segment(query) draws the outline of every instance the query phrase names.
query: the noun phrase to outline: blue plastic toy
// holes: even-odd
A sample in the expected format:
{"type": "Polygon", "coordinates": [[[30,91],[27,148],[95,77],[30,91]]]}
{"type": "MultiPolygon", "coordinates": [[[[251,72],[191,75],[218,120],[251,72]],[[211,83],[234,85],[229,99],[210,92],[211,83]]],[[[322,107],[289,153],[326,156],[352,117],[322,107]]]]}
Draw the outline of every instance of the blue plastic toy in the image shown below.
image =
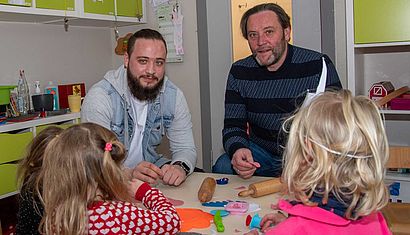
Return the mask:
{"type": "Polygon", "coordinates": [[[253,216],[248,215],[246,219],[246,226],[249,226],[251,230],[252,229],[257,228],[261,228],[260,225],[261,220],[262,218],[257,214],[256,214],[253,216]]]}

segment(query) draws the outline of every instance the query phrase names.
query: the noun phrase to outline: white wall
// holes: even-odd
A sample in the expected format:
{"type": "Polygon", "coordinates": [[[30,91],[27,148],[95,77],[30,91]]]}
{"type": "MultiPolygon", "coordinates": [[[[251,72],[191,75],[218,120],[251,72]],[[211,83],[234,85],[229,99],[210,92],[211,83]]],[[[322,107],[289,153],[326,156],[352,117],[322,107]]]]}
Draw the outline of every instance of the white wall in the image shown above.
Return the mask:
{"type": "MultiPolygon", "coordinates": [[[[18,69],[24,69],[29,84],[34,84],[34,81],[39,80],[42,87],[44,88],[48,81],[55,81],[61,84],[66,84],[76,82],[86,82],[86,88],[100,79],[101,79],[105,72],[112,67],[111,59],[112,51],[110,34],[108,28],[74,27],[70,27],[68,32],[65,32],[62,25],[27,24],[21,23],[10,23],[0,22],[0,29],[1,33],[0,42],[0,84],[17,84],[18,78],[18,69]]],[[[32,85],[30,90],[34,90],[32,85]]]]}
{"type": "MultiPolygon", "coordinates": [[[[24,68],[29,84],[38,79],[43,87],[51,80],[61,83],[86,82],[86,89],[101,79],[108,70],[118,67],[123,61],[122,56],[114,55],[114,49],[116,44],[113,29],[107,28],[85,27],[69,27],[69,31],[65,33],[62,25],[53,25],[18,23],[8,23],[0,22],[0,30],[1,34],[0,41],[0,85],[17,84],[19,68],[24,68]]],[[[167,75],[185,94],[192,116],[194,137],[198,155],[198,166],[202,168],[202,151],[201,118],[199,86],[198,49],[196,10],[196,2],[191,0],[179,0],[182,6],[182,13],[184,17],[184,41],[183,45],[185,52],[183,63],[167,63],[167,75]]],[[[121,37],[129,32],[134,32],[145,27],[156,28],[156,21],[152,8],[147,6],[147,24],[119,28],[121,37]]]]}

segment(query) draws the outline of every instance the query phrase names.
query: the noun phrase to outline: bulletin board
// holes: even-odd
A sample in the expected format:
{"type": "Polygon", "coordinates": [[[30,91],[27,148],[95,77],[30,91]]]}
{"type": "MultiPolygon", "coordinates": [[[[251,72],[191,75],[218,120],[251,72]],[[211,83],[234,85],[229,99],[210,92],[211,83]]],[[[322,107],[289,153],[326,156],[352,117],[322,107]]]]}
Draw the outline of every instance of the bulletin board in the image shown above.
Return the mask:
{"type": "Polygon", "coordinates": [[[183,23],[182,6],[180,1],[176,0],[152,0],[153,8],[155,10],[158,26],[159,31],[163,36],[167,44],[168,53],[167,54],[166,62],[183,62],[184,49],[183,48],[183,23]]]}

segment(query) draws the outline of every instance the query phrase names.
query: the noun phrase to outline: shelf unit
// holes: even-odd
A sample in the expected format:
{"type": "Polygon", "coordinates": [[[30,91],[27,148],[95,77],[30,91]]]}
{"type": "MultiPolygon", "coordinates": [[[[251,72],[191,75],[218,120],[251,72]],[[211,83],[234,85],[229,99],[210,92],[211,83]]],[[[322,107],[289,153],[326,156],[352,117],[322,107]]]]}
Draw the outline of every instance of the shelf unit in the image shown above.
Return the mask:
{"type": "MultiPolygon", "coordinates": [[[[73,26],[107,27],[119,27],[139,24],[146,23],[146,0],[131,0],[134,1],[141,1],[142,13],[142,17],[131,17],[116,15],[117,14],[109,15],[88,13],[84,12],[84,0],[75,0],[75,10],[60,10],[37,8],[34,0],[32,6],[24,6],[6,5],[0,4],[0,21],[11,22],[32,23],[55,24],[64,24],[64,18],[68,19],[68,25],[73,26]]],[[[123,0],[115,1],[115,13],[117,10],[117,1],[125,1],[123,0]]]]}
{"type": "Polygon", "coordinates": [[[24,152],[26,146],[37,133],[37,129],[41,129],[48,125],[69,125],[79,123],[80,117],[80,112],[77,113],[71,113],[60,115],[52,116],[44,118],[40,118],[28,121],[16,123],[7,123],[0,126],[0,139],[2,139],[0,146],[2,145],[2,154],[0,160],[0,172],[2,183],[0,190],[0,199],[2,199],[17,194],[16,187],[16,175],[17,165],[16,161],[20,159],[24,152]],[[7,144],[10,147],[6,147],[7,144]]]}
{"type": "MultiPolygon", "coordinates": [[[[403,0],[392,1],[372,0],[346,0],[346,35],[347,49],[346,53],[347,59],[347,85],[354,95],[368,95],[368,91],[374,83],[382,81],[391,81],[396,89],[405,86],[410,86],[410,20],[406,20],[408,13],[403,12],[401,8],[407,9],[401,5],[406,4],[408,10],[410,3],[403,0]],[[360,22],[355,21],[355,15],[360,22]],[[356,32],[355,29],[362,30],[356,32]]],[[[407,149],[410,144],[410,110],[380,110],[380,112],[385,118],[385,125],[386,131],[389,141],[391,155],[389,164],[399,168],[408,167],[408,155],[403,158],[395,149],[403,147],[407,149]]],[[[389,173],[386,178],[387,181],[398,182],[402,185],[401,195],[407,194],[410,190],[409,175],[395,174],[389,173]]],[[[394,200],[399,198],[390,197],[394,200]]]]}

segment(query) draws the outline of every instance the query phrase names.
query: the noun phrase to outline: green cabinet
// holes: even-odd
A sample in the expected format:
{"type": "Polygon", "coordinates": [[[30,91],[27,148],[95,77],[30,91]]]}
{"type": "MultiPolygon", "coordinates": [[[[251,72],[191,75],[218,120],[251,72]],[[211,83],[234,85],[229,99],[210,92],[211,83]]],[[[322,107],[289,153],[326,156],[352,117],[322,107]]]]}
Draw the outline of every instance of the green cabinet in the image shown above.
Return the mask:
{"type": "Polygon", "coordinates": [[[47,0],[36,0],[36,8],[48,9],[61,10],[65,10],[74,11],[75,9],[75,0],[51,0],[53,1],[47,0]]]}
{"type": "Polygon", "coordinates": [[[15,134],[3,133],[0,134],[0,147],[1,151],[0,158],[0,177],[1,181],[0,188],[0,195],[11,193],[17,190],[16,178],[17,166],[18,166],[17,161],[24,157],[26,153],[26,148],[28,144],[29,144],[33,137],[33,132],[26,132],[24,133],[15,134]]]}
{"type": "Polygon", "coordinates": [[[29,7],[32,6],[32,0],[0,0],[0,4],[11,5],[21,6],[25,6],[29,7]]]}
{"type": "Polygon", "coordinates": [[[354,0],[354,40],[355,44],[372,43],[397,42],[410,41],[410,0],[354,0]]]}
{"type": "Polygon", "coordinates": [[[117,14],[118,16],[133,17],[142,17],[143,13],[143,7],[142,0],[118,0],[116,1],[117,7],[117,14]]]}
{"type": "Polygon", "coordinates": [[[84,13],[100,14],[105,15],[114,15],[115,8],[115,4],[114,0],[84,0],[84,13]]]}

